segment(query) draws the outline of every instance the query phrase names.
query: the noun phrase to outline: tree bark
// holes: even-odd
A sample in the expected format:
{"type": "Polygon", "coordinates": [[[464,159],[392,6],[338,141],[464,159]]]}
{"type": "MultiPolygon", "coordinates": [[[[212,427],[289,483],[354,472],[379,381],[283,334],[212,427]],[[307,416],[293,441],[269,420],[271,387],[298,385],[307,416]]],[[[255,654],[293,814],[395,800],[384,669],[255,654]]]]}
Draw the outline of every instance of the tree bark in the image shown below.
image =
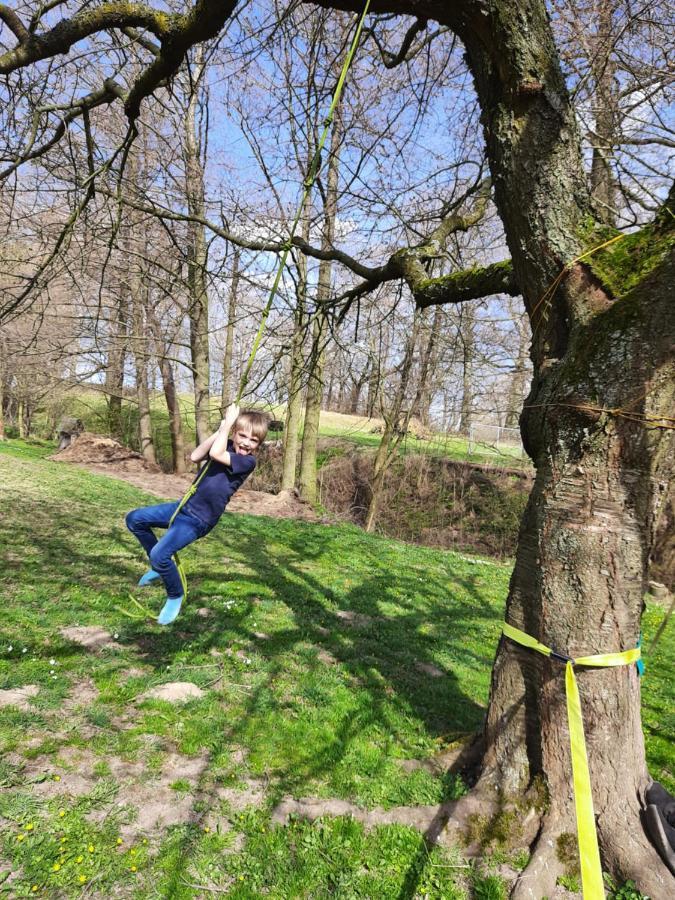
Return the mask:
{"type": "MultiPolygon", "coordinates": [[[[319,424],[324,383],[323,376],[327,327],[326,315],[321,306],[329,299],[332,273],[332,260],[320,260],[317,288],[317,307],[313,323],[313,342],[309,368],[299,478],[301,496],[311,503],[315,503],[317,496],[317,471],[316,460],[319,424]]],[[[324,205],[324,223],[321,249],[331,248],[333,244],[337,206],[339,165],[339,150],[344,135],[339,108],[334,116],[329,154],[326,170],[326,185],[324,205]]]]}
{"type": "Polygon", "coordinates": [[[223,361],[223,381],[221,399],[221,415],[224,416],[226,408],[234,401],[235,395],[232,389],[232,372],[234,337],[235,322],[238,294],[238,288],[240,277],[240,260],[241,252],[239,248],[235,247],[233,255],[233,266],[231,286],[228,307],[226,330],[226,340],[223,361]]]}
{"type": "Polygon", "coordinates": [[[128,337],[127,333],[128,327],[127,323],[128,307],[127,297],[121,293],[116,302],[112,307],[114,318],[110,323],[105,385],[107,394],[108,412],[108,430],[111,436],[120,441],[124,440],[122,417],[122,403],[124,384],[124,372],[128,337]]]}
{"type": "MultiPolygon", "coordinates": [[[[298,285],[296,295],[296,307],[294,313],[294,326],[291,344],[287,403],[284,427],[281,490],[290,490],[295,488],[298,451],[300,445],[299,434],[302,411],[303,396],[302,392],[304,363],[303,350],[305,340],[306,318],[307,260],[301,253],[297,259],[298,273],[298,285]]],[[[301,218],[301,232],[304,239],[309,240],[310,228],[311,198],[307,196],[301,218]]]]}
{"type": "Polygon", "coordinates": [[[155,350],[162,378],[163,389],[169,418],[169,424],[172,452],[173,471],[177,474],[183,474],[186,470],[185,449],[181,411],[175,384],[173,368],[169,359],[169,351],[158,320],[152,305],[148,304],[146,313],[155,346],[155,350]]]}
{"type": "MultiPolygon", "coordinates": [[[[488,6],[475,0],[454,3],[377,1],[373,11],[424,15],[450,26],[463,40],[479,100],[495,198],[532,328],[533,383],[521,421],[522,440],[538,471],[522,526],[506,611],[506,620],[548,645],[572,656],[630,649],[637,642],[656,509],[673,462],[673,433],[663,418],[673,406],[673,305],[667,303],[667,279],[672,277],[672,260],[662,264],[625,296],[615,298],[579,260],[592,211],[573,108],[568,95],[543,0],[496,0],[488,6]]],[[[563,680],[556,664],[501,639],[495,662],[486,728],[487,746],[481,785],[494,788],[501,797],[518,796],[539,776],[545,784],[550,804],[531,858],[514,895],[539,899],[552,891],[563,864],[555,856],[555,835],[575,833],[563,680]]],[[[648,779],[640,720],[639,687],[634,667],[580,672],[580,685],[603,867],[621,878],[632,878],[643,892],[658,898],[671,895],[674,881],[643,832],[639,813],[648,779]]],[[[356,2],[317,2],[355,10],[356,2]]]]}
{"type": "Polygon", "coordinates": [[[461,311],[460,337],[462,342],[462,391],[459,430],[463,435],[469,435],[473,420],[474,392],[474,364],[475,350],[474,317],[472,311],[464,307],[461,311]]]}
{"type": "MultiPolygon", "coordinates": [[[[187,274],[189,298],[190,342],[195,404],[195,423],[197,443],[201,443],[210,433],[209,303],[206,274],[207,254],[205,227],[200,223],[193,220],[188,226],[187,274]]],[[[186,195],[188,211],[191,216],[203,219],[205,211],[205,190],[200,141],[197,132],[197,114],[198,90],[196,86],[189,99],[185,121],[184,142],[186,195]]],[[[199,85],[204,67],[204,49],[199,44],[195,50],[195,61],[193,75],[195,85],[199,85]]]]}

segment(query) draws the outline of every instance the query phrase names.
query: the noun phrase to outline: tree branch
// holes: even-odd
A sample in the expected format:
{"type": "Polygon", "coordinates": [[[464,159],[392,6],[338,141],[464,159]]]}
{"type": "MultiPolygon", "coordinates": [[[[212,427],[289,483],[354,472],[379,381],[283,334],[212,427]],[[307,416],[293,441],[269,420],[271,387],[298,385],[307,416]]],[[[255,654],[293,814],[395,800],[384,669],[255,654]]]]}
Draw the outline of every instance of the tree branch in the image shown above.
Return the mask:
{"type": "Polygon", "coordinates": [[[521,291],[516,281],[511,260],[506,260],[481,268],[474,268],[423,281],[413,292],[417,306],[423,308],[435,305],[452,303],[456,304],[497,294],[519,295],[521,291]]]}

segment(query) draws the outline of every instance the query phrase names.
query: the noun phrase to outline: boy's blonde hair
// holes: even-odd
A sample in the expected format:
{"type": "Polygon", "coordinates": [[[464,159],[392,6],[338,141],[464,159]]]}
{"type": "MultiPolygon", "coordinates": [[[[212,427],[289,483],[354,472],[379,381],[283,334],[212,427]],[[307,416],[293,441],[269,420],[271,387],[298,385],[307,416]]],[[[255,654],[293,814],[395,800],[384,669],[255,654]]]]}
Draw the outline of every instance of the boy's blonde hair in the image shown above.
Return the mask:
{"type": "Polygon", "coordinates": [[[269,418],[266,414],[253,410],[243,410],[239,415],[233,426],[235,429],[240,428],[249,432],[262,444],[266,436],[269,425],[269,418]]]}

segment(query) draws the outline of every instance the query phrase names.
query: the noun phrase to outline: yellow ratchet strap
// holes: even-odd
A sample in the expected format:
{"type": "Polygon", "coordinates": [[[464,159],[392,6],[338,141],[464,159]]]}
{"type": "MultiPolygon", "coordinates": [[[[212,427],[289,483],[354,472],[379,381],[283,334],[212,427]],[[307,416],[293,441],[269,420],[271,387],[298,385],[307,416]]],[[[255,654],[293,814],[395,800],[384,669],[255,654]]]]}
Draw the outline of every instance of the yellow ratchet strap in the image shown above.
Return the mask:
{"type": "Polygon", "coordinates": [[[573,781],[583,895],[584,900],[604,900],[605,896],[596,830],[589,770],[580,699],[574,667],[578,665],[597,667],[609,667],[627,665],[639,661],[641,654],[639,647],[626,651],[572,658],[551,649],[524,632],[504,622],[503,627],[504,635],[519,644],[565,664],[566,699],[570,738],[573,781]]]}

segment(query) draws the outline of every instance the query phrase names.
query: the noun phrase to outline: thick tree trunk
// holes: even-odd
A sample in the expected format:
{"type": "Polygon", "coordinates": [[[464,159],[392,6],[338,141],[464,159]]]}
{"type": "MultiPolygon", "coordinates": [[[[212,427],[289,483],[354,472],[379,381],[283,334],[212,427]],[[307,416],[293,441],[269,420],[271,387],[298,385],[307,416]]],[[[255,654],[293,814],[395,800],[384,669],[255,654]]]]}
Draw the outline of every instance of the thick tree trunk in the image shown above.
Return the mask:
{"type": "MultiPolygon", "coordinates": [[[[574,112],[568,95],[543,0],[462,0],[458,3],[376,0],[373,10],[426,16],[448,25],[463,39],[478,95],[496,201],[532,327],[533,384],[521,422],[524,443],[537,468],[537,480],[522,524],[506,619],[544,643],[572,656],[633,648],[637,640],[656,507],[672,463],[672,430],[649,422],[649,416],[662,417],[673,407],[673,306],[667,302],[672,265],[652,273],[627,296],[616,300],[577,259],[592,214],[574,112]]],[[[519,796],[538,774],[545,783],[550,803],[530,863],[519,881],[515,896],[540,898],[551,893],[563,864],[556,858],[555,834],[576,832],[572,813],[570,763],[561,674],[555,664],[502,639],[495,662],[486,733],[488,746],[481,785],[492,785],[502,798],[519,796]]],[[[643,833],[640,817],[643,789],[648,780],[640,721],[639,688],[633,667],[581,672],[579,678],[588,742],[595,810],[604,867],[620,878],[632,877],[642,891],[659,900],[673,894],[673,879],[643,833]]],[[[341,0],[316,0],[322,4],[356,9],[358,4],[341,0]]]]}

